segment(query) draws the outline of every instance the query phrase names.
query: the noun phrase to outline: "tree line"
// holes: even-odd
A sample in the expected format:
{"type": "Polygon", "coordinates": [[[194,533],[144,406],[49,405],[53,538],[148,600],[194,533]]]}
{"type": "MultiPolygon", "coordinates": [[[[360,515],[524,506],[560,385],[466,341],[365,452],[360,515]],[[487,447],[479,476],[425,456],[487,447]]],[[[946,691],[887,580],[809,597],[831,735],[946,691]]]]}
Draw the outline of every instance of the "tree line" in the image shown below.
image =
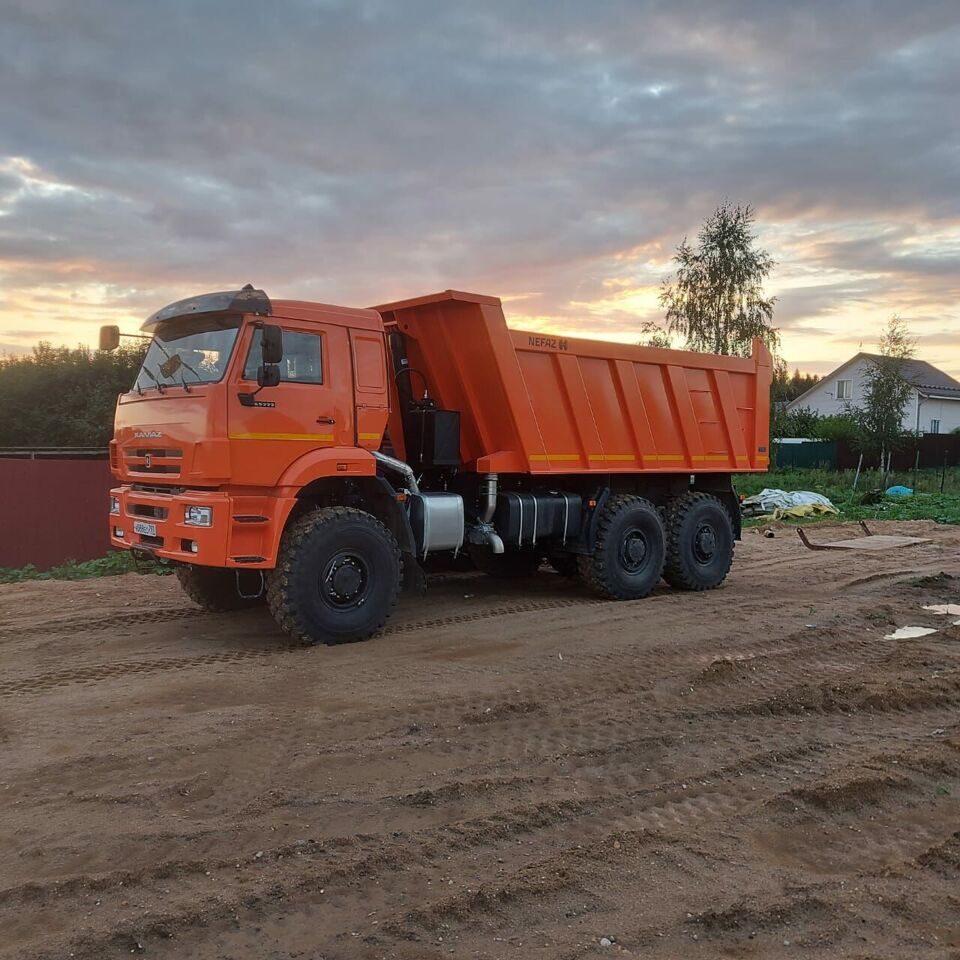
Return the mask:
{"type": "Polygon", "coordinates": [[[111,353],[82,347],[57,347],[42,341],[26,355],[0,355],[0,447],[74,446],[85,447],[106,447],[112,436],[114,412],[118,394],[131,388],[144,354],[144,347],[122,347],[111,353]]]}

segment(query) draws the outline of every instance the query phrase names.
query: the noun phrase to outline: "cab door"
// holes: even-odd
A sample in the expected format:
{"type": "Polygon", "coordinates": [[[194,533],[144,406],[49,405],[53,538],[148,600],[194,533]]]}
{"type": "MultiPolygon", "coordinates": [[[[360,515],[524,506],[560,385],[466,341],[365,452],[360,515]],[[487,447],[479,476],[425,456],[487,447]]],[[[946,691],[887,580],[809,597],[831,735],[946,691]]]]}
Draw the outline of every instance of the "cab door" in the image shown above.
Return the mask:
{"type": "Polygon", "coordinates": [[[286,468],[302,455],[318,448],[354,445],[353,392],[350,348],[347,329],[333,324],[308,323],[271,318],[282,329],[283,357],[279,365],[281,380],[278,386],[265,388],[256,395],[253,406],[242,405],[238,394],[257,390],[256,375],[261,362],[260,332],[252,327],[244,341],[241,375],[227,399],[234,482],[241,484],[274,485],[286,468]]]}
{"type": "Polygon", "coordinates": [[[356,393],[356,443],[358,447],[374,450],[380,449],[389,412],[386,355],[384,334],[379,331],[350,329],[350,338],[353,361],[354,388],[356,393]]]}

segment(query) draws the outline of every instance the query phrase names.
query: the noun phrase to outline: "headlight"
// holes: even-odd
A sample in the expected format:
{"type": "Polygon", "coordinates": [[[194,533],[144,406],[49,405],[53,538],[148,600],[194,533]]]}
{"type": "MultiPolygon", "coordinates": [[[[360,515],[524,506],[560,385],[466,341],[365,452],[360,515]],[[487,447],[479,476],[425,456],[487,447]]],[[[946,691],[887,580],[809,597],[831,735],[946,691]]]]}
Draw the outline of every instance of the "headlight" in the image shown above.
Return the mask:
{"type": "Polygon", "coordinates": [[[110,514],[120,514],[120,501],[118,497],[114,496],[110,496],[110,514]]]}
{"type": "Polygon", "coordinates": [[[190,525],[208,527],[212,525],[212,507],[202,506],[187,506],[185,509],[185,524],[190,525]]]}

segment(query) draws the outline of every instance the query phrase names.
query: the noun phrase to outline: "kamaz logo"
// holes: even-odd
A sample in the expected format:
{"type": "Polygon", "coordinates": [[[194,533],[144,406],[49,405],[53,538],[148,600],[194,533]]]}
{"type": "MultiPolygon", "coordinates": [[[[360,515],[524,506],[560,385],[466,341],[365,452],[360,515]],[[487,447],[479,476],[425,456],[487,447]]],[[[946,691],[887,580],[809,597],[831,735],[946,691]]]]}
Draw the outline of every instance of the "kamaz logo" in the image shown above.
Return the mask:
{"type": "Polygon", "coordinates": [[[159,439],[163,437],[162,433],[158,431],[136,431],[134,434],[134,439],[159,439]]]}
{"type": "Polygon", "coordinates": [[[144,466],[148,469],[152,467],[152,454],[146,454],[144,458],[144,466]]]}

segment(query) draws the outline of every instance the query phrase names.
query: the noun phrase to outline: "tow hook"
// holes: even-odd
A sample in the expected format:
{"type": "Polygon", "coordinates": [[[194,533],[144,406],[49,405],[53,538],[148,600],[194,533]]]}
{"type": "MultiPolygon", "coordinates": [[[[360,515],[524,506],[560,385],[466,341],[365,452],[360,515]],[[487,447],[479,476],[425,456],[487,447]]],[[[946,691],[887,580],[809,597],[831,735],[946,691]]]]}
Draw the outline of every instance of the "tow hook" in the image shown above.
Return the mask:
{"type": "Polygon", "coordinates": [[[262,570],[256,571],[242,570],[236,569],[236,586],[239,597],[246,600],[254,600],[258,599],[264,595],[266,590],[264,574],[262,570]],[[259,587],[256,592],[251,594],[245,593],[241,586],[241,573],[251,573],[255,572],[259,574],[259,587]]]}

